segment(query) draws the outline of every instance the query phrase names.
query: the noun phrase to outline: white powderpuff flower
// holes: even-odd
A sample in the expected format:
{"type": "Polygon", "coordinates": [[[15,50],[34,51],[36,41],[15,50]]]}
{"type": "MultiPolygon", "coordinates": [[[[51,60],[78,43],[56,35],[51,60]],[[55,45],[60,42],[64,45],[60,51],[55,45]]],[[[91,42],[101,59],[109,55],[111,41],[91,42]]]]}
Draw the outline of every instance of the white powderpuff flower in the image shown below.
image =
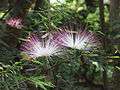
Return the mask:
{"type": "Polygon", "coordinates": [[[35,59],[36,58],[44,56],[48,56],[49,57],[54,55],[58,55],[62,53],[62,48],[61,50],[62,47],[55,43],[53,39],[52,38],[48,38],[47,40],[41,38],[40,40],[35,34],[33,34],[26,40],[27,41],[22,44],[20,49],[31,57],[35,59]]]}
{"type": "Polygon", "coordinates": [[[60,28],[60,31],[55,33],[54,36],[55,42],[60,45],[64,45],[63,46],[72,48],[82,50],[89,50],[93,47],[95,47],[99,45],[100,44],[99,40],[94,33],[84,30],[81,30],[77,32],[75,31],[67,31],[70,29],[66,28],[62,28],[61,30],[60,28]]]}

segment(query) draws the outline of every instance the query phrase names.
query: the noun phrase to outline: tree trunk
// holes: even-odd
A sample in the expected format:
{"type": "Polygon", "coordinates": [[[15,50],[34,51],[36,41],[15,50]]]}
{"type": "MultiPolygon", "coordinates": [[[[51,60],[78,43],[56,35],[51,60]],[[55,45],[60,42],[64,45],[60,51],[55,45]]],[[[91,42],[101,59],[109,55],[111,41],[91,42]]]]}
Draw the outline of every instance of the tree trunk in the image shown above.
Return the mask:
{"type": "Polygon", "coordinates": [[[44,9],[42,10],[47,9],[48,9],[50,2],[49,0],[37,0],[35,6],[35,8],[33,9],[37,10],[44,9]]]}
{"type": "Polygon", "coordinates": [[[35,5],[36,0],[16,0],[16,1],[15,5],[13,9],[10,13],[10,17],[16,17],[16,16],[24,18],[27,14],[29,10],[32,6],[34,3],[35,5]]]}
{"type": "Polygon", "coordinates": [[[85,5],[86,3],[87,9],[91,12],[95,12],[96,8],[97,8],[97,4],[96,0],[85,0],[85,5]]]}
{"type": "Polygon", "coordinates": [[[8,5],[8,1],[6,0],[0,0],[0,11],[3,11],[7,9],[8,5]]]}
{"type": "Polygon", "coordinates": [[[9,8],[10,8],[14,7],[15,3],[16,0],[8,0],[9,8]]]}
{"type": "MultiPolygon", "coordinates": [[[[100,17],[99,15],[100,23],[101,31],[106,35],[104,36],[103,37],[103,47],[105,51],[106,56],[107,54],[107,50],[108,46],[107,43],[108,45],[107,37],[106,33],[107,33],[105,26],[104,12],[104,0],[99,0],[99,13],[100,17]]],[[[103,72],[103,84],[104,86],[103,85],[104,90],[108,90],[108,86],[107,73],[107,69],[106,60],[104,60],[103,69],[104,69],[103,72]]]]}
{"type": "MultiPolygon", "coordinates": [[[[119,32],[120,28],[119,24],[120,20],[120,0],[110,0],[110,23],[112,30],[112,39],[115,35],[120,34],[119,32]]],[[[115,60],[114,65],[113,80],[114,78],[113,82],[113,86],[114,84],[113,90],[120,90],[120,72],[116,67],[116,66],[120,67],[120,65],[119,60],[115,60]]]]}

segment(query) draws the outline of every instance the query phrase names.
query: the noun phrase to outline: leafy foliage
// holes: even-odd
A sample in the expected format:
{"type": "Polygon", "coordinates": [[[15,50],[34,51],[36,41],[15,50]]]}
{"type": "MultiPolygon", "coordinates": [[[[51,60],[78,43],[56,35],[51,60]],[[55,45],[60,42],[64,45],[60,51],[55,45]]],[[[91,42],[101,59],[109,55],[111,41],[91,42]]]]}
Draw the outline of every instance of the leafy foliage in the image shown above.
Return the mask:
{"type": "MultiPolygon", "coordinates": [[[[35,87],[39,87],[43,89],[43,90],[47,90],[47,87],[54,87],[54,85],[52,85],[52,83],[45,79],[47,78],[39,74],[38,75],[28,76],[24,75],[21,70],[24,70],[21,68],[25,67],[23,66],[27,64],[24,64],[28,62],[24,61],[26,62],[21,61],[23,62],[17,62],[11,66],[9,65],[5,65],[1,63],[0,72],[0,80],[1,78],[0,85],[0,89],[3,90],[17,90],[23,87],[20,85],[25,84],[26,84],[26,82],[32,83],[30,84],[37,86],[35,87]]],[[[24,86],[23,88],[25,88],[24,86]]]]}

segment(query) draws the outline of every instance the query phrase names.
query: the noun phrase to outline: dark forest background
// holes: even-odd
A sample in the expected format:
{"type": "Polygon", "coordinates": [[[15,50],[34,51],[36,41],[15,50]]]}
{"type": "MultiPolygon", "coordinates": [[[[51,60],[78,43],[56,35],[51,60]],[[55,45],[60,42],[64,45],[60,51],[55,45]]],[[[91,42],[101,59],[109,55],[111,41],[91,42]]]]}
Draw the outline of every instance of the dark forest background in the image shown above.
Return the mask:
{"type": "Polygon", "coordinates": [[[54,3],[49,0],[0,0],[0,90],[120,90],[120,32],[120,0],[64,0],[64,2],[60,2],[59,0],[54,3]],[[58,28],[67,25],[76,25],[74,26],[80,25],[87,28],[91,31],[97,33],[101,38],[102,45],[102,49],[98,50],[97,53],[91,53],[88,55],[77,56],[69,54],[67,58],[64,59],[60,58],[53,58],[52,65],[51,64],[52,70],[48,70],[46,66],[47,60],[46,62],[43,57],[39,60],[33,61],[29,61],[29,57],[20,52],[18,48],[23,40],[31,33],[40,33],[44,34],[45,33],[54,32],[58,28]],[[8,19],[18,17],[22,18],[22,22],[24,26],[20,29],[7,25],[5,21],[8,19]],[[52,71],[52,76],[51,74],[52,71]]]}

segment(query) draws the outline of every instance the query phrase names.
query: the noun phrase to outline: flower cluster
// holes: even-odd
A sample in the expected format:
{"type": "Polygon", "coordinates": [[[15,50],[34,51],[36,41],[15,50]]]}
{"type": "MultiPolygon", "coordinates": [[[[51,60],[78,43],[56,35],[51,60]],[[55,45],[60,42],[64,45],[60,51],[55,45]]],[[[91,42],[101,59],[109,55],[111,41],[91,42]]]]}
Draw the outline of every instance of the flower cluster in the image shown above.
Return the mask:
{"type": "Polygon", "coordinates": [[[22,23],[22,19],[17,17],[15,18],[11,18],[6,20],[6,24],[10,26],[15,28],[20,29],[23,27],[22,23]]]}
{"type": "Polygon", "coordinates": [[[100,41],[96,38],[95,34],[92,33],[85,30],[81,30],[77,32],[75,31],[68,31],[68,29],[62,28],[62,31],[61,29],[53,34],[49,36],[51,37],[46,40],[42,38],[38,38],[35,34],[30,35],[30,37],[22,44],[21,49],[22,50],[31,57],[34,58],[45,56],[51,56],[61,54],[61,53],[63,50],[63,48],[68,47],[75,49],[84,50],[88,50],[92,48],[93,47],[98,46],[99,42],[100,41]]]}

